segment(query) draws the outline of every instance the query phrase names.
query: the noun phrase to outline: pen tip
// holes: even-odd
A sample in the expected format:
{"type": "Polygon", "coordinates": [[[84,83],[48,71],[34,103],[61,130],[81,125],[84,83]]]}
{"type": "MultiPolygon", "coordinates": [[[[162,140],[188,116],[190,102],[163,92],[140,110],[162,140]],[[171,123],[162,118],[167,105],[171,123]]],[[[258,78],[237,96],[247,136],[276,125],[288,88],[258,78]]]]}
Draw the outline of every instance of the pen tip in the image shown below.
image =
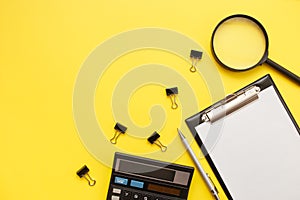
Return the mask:
{"type": "Polygon", "coordinates": [[[178,133],[181,138],[185,138],[181,131],[180,132],[179,128],[177,128],[178,133]]]}

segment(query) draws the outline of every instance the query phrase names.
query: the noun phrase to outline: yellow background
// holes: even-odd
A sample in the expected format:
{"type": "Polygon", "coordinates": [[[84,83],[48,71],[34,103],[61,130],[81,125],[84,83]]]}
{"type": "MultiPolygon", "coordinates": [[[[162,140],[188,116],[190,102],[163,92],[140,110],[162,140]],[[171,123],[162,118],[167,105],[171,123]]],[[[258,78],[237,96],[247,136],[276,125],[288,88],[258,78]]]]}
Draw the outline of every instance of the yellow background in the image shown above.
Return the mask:
{"type": "MultiPolygon", "coordinates": [[[[72,113],[72,95],[77,75],[83,62],[94,48],[102,42],[116,34],[133,29],[145,27],[158,27],[171,29],[186,35],[194,39],[211,55],[209,49],[210,36],[216,24],[222,19],[230,14],[241,13],[250,15],[258,19],[265,27],[269,35],[270,45],[269,51],[271,58],[300,76],[300,61],[299,57],[300,43],[299,36],[300,0],[240,0],[214,1],[192,0],[182,1],[156,0],[148,1],[138,0],[126,1],[122,0],[98,1],[39,1],[35,0],[21,1],[0,1],[0,151],[1,159],[0,172],[0,200],[27,199],[35,200],[46,199],[105,199],[111,171],[109,167],[103,165],[87,152],[78,136],[72,113]],[[85,181],[78,178],[75,173],[83,164],[87,164],[90,169],[90,175],[98,181],[94,187],[89,187],[85,181]]],[[[226,93],[230,93],[268,73],[272,76],[296,120],[300,124],[299,87],[266,65],[247,72],[239,73],[227,71],[215,63],[221,75],[226,93]]],[[[195,171],[189,196],[189,200],[212,199],[197,171],[195,171]]],[[[200,93],[196,95],[201,100],[199,106],[200,110],[212,103],[206,95],[200,93]]],[[[194,165],[186,152],[175,163],[194,165]]],[[[190,79],[192,86],[197,88],[198,79],[190,79]]],[[[176,117],[168,114],[168,121],[179,121],[176,117]]],[[[167,58],[160,55],[154,56],[156,60],[167,58]]],[[[193,148],[197,151],[197,145],[193,142],[193,148]]],[[[165,106],[169,106],[169,101],[164,101],[165,106]]],[[[144,99],[149,104],[152,99],[144,99]]],[[[142,124],[148,121],[138,121],[142,124]]],[[[137,99],[142,98],[138,94],[137,99]]],[[[208,170],[206,163],[202,160],[208,170]]]]}

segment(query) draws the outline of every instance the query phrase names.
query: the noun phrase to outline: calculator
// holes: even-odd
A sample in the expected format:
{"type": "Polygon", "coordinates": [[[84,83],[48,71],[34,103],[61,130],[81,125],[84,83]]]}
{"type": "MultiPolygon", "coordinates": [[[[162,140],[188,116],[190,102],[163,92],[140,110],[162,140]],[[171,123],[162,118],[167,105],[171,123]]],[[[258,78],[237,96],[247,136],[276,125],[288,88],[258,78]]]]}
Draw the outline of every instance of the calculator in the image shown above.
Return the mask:
{"type": "Polygon", "coordinates": [[[160,161],[116,152],[115,154],[113,167],[106,200],[186,200],[188,196],[188,192],[194,171],[193,167],[186,166],[170,163],[160,161]]]}

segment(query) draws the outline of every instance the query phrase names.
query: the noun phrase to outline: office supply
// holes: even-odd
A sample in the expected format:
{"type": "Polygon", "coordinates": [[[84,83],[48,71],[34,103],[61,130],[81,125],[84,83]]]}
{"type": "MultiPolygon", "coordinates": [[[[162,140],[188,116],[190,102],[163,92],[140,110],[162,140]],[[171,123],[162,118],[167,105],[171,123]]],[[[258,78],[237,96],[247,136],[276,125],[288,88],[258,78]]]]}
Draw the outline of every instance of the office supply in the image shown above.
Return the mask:
{"type": "Polygon", "coordinates": [[[172,88],[167,88],[166,91],[166,95],[170,97],[172,104],[171,108],[173,109],[177,109],[178,108],[178,104],[176,102],[176,96],[178,93],[178,87],[174,87],[172,88]]]}
{"type": "Polygon", "coordinates": [[[83,167],[78,170],[76,174],[81,178],[83,178],[87,180],[89,184],[89,186],[94,186],[96,184],[96,180],[95,180],[90,176],[88,172],[89,172],[89,168],[85,165],[83,167]]]}
{"type": "Polygon", "coordinates": [[[129,200],[133,199],[142,200],[164,200],[168,199],[177,200],[186,200],[188,196],[189,187],[193,176],[194,168],[186,166],[170,163],[135,156],[119,153],[115,153],[114,162],[109,185],[107,197],[107,200],[129,200]]]}
{"type": "Polygon", "coordinates": [[[151,142],[149,143],[154,144],[158,146],[159,148],[160,146],[161,151],[164,152],[167,150],[167,146],[163,145],[158,138],[160,138],[160,135],[155,131],[149,138],[148,136],[148,140],[147,138],[148,142],[151,142]]]}
{"type": "Polygon", "coordinates": [[[116,144],[117,142],[117,140],[121,134],[125,134],[125,133],[127,129],[128,128],[123,125],[117,122],[114,128],[115,129],[115,133],[113,137],[113,138],[110,139],[110,141],[112,144],[116,144]]]}
{"type": "Polygon", "coordinates": [[[188,143],[185,137],[182,132],[178,129],[177,130],[181,140],[188,152],[197,168],[205,182],[208,188],[216,200],[219,200],[218,192],[215,186],[212,182],[209,176],[204,170],[196,156],[192,149],[188,143]]]}
{"type": "Polygon", "coordinates": [[[212,52],[217,61],[223,66],[228,69],[236,71],[244,71],[266,63],[300,85],[300,77],[281,66],[275,62],[268,58],[268,52],[269,42],[267,33],[265,29],[261,23],[254,18],[247,15],[239,14],[235,14],[237,15],[232,15],[222,20],[216,27],[213,32],[211,40],[211,46],[212,52]]]}
{"type": "Polygon", "coordinates": [[[275,85],[270,76],[266,75],[260,79],[204,110],[186,120],[187,125],[194,136],[209,164],[214,172],[228,199],[241,200],[265,199],[280,200],[284,199],[295,200],[300,199],[300,192],[299,188],[300,182],[300,130],[296,122],[275,85]]]}
{"type": "Polygon", "coordinates": [[[190,70],[190,71],[194,73],[195,71],[196,73],[196,67],[198,62],[201,60],[203,52],[194,50],[191,50],[190,54],[190,58],[192,63],[190,70]]]}

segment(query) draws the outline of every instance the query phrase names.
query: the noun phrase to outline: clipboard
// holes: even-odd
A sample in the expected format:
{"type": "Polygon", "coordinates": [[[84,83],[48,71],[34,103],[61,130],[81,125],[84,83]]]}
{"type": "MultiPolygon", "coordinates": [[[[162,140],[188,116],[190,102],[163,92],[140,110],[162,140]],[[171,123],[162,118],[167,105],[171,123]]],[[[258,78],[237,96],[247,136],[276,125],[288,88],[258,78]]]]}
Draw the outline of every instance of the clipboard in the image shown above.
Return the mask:
{"type": "Polygon", "coordinates": [[[264,199],[280,200],[284,199],[293,200],[300,200],[300,129],[283,99],[278,90],[270,75],[266,75],[258,80],[216,103],[191,117],[186,120],[187,125],[194,136],[196,141],[214,173],[228,199],[233,200],[257,200],[264,199]]]}

